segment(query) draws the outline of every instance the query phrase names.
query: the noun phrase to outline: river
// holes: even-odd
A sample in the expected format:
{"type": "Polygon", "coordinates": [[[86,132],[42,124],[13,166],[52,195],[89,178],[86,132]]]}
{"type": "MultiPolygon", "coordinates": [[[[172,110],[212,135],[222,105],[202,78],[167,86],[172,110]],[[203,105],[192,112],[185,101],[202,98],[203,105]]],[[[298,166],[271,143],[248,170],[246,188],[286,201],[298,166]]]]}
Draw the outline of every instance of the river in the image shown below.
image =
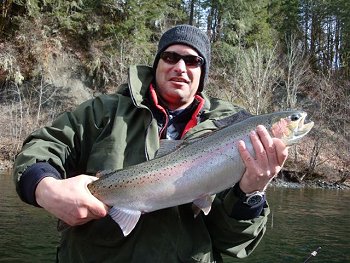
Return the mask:
{"type": "MultiPolygon", "coordinates": [[[[238,262],[249,263],[256,262],[270,263],[283,262],[304,262],[311,252],[321,247],[316,256],[311,258],[308,262],[328,263],[333,262],[350,262],[350,190],[298,189],[276,188],[270,187],[266,193],[272,210],[270,217],[266,234],[261,243],[251,256],[238,262]]],[[[11,175],[0,172],[0,262],[55,262],[55,250],[59,239],[56,229],[56,220],[41,209],[35,208],[22,203],[16,195],[11,175]]],[[[238,261],[229,258],[225,258],[226,263],[238,261]]]]}

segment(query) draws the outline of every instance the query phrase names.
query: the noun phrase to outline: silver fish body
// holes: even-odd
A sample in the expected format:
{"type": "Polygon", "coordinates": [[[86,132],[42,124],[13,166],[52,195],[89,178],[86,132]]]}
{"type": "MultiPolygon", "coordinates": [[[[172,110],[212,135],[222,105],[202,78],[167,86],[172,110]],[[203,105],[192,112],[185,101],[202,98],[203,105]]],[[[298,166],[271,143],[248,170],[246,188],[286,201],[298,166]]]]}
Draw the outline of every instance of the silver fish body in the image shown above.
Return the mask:
{"type": "Polygon", "coordinates": [[[109,213],[121,228],[125,236],[129,234],[137,223],[141,214],[192,202],[207,215],[210,210],[212,200],[211,196],[231,187],[240,180],[245,170],[245,166],[238,151],[237,144],[239,140],[244,140],[248,150],[254,155],[253,147],[248,134],[260,124],[272,129],[272,136],[281,138],[288,145],[295,143],[312,129],[313,123],[304,123],[306,113],[299,111],[288,111],[250,117],[240,122],[227,126],[200,138],[181,142],[179,146],[173,151],[155,159],[117,171],[103,172],[100,178],[87,186],[92,194],[107,205],[111,206],[109,213]]]}

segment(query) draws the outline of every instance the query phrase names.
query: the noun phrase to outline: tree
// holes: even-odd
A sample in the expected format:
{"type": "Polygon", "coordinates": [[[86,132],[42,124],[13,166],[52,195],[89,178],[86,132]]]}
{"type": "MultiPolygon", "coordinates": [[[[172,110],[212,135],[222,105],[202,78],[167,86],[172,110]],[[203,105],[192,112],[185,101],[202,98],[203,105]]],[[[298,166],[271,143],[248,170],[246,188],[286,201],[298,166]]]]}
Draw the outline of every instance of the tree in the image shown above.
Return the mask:
{"type": "Polygon", "coordinates": [[[345,0],[325,1],[327,0],[272,0],[270,3],[270,23],[278,32],[278,36],[280,43],[282,43],[284,53],[288,52],[287,44],[294,38],[297,43],[302,46],[310,62],[310,64],[314,72],[320,71],[325,72],[329,70],[339,70],[343,72],[348,72],[349,56],[349,44],[350,38],[349,34],[350,22],[349,14],[350,10],[350,5],[349,1],[345,0]]]}

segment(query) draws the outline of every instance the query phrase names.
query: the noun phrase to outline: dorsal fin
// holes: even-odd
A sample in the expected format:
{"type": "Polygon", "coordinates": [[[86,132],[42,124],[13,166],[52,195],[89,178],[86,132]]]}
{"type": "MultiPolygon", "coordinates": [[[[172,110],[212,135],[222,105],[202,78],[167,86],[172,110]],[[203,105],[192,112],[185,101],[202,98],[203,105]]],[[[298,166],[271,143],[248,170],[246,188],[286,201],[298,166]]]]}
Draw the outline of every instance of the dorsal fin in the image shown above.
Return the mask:
{"type": "Polygon", "coordinates": [[[184,143],[184,141],[182,140],[172,140],[162,139],[160,142],[160,147],[157,152],[156,157],[157,158],[164,156],[180,148],[184,143]]]}
{"type": "Polygon", "coordinates": [[[158,158],[166,155],[177,150],[181,149],[181,148],[186,146],[189,144],[193,143],[202,139],[205,137],[206,137],[212,132],[208,132],[198,137],[184,140],[174,140],[162,139],[160,142],[160,147],[157,152],[155,158],[158,158]]]}
{"type": "Polygon", "coordinates": [[[222,128],[228,126],[242,121],[253,116],[253,115],[248,112],[244,110],[242,110],[234,114],[219,120],[215,120],[214,123],[218,128],[222,128]]]}

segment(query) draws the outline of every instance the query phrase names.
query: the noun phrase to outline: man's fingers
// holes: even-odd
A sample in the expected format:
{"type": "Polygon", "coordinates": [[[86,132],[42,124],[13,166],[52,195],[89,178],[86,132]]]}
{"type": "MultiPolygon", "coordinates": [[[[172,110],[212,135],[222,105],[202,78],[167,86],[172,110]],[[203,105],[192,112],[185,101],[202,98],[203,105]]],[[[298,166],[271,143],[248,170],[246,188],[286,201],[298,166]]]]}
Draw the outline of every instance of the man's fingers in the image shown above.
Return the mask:
{"type": "Polygon", "coordinates": [[[252,131],[250,134],[250,139],[252,143],[256,155],[256,159],[259,160],[261,160],[261,162],[266,162],[267,160],[267,154],[260,138],[256,131],[252,131]]]}
{"type": "Polygon", "coordinates": [[[238,149],[240,153],[240,155],[246,167],[252,166],[251,165],[251,164],[254,160],[252,156],[250,154],[246,147],[245,142],[241,140],[241,141],[238,142],[238,149]]]}
{"type": "Polygon", "coordinates": [[[261,125],[259,125],[256,130],[250,133],[250,139],[256,156],[250,154],[244,142],[239,140],[238,145],[238,149],[246,167],[246,170],[241,180],[240,185],[241,189],[246,192],[249,192],[257,190],[265,189],[267,185],[272,179],[281,169],[282,166],[288,155],[288,150],[282,141],[276,138],[272,138],[265,127],[261,125]]]}
{"type": "Polygon", "coordinates": [[[108,212],[108,206],[106,205],[91,194],[87,186],[88,184],[93,182],[99,179],[98,177],[91,176],[87,176],[86,181],[86,187],[87,191],[89,194],[88,207],[88,211],[92,214],[87,216],[90,217],[93,219],[94,219],[106,216],[108,212]]]}
{"type": "Polygon", "coordinates": [[[93,213],[94,218],[98,218],[106,216],[108,212],[108,206],[107,206],[103,203],[97,199],[93,196],[92,195],[90,204],[88,208],[91,213],[92,215],[93,213]]]}
{"type": "Polygon", "coordinates": [[[277,155],[278,163],[280,166],[284,166],[283,165],[288,156],[288,147],[286,147],[284,143],[279,139],[273,138],[274,143],[276,150],[277,155]]]}
{"type": "Polygon", "coordinates": [[[273,140],[265,127],[261,125],[260,124],[257,128],[257,132],[258,134],[264,149],[267,157],[267,161],[270,165],[274,166],[278,164],[278,159],[275,145],[273,140]]]}

